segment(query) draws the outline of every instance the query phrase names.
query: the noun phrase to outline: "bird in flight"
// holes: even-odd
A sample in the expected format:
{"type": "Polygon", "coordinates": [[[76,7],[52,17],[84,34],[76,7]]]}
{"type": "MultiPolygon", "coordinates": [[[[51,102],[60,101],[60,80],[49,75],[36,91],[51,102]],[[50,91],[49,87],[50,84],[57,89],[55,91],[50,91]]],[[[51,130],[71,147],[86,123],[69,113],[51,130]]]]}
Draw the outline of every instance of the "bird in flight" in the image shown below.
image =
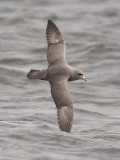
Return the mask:
{"type": "Polygon", "coordinates": [[[46,36],[48,45],[47,50],[47,54],[48,66],[46,69],[40,70],[31,69],[27,76],[30,79],[36,79],[45,80],[49,82],[51,89],[51,93],[57,109],[57,115],[58,123],[60,130],[66,132],[70,133],[71,128],[73,120],[73,103],[68,87],[68,83],[69,81],[73,81],[81,79],[85,81],[87,81],[87,80],[84,75],[83,72],[70,66],[66,61],[65,56],[65,52],[66,48],[65,44],[64,39],[60,31],[56,25],[50,20],[48,20],[48,22],[46,32],[46,36]]]}

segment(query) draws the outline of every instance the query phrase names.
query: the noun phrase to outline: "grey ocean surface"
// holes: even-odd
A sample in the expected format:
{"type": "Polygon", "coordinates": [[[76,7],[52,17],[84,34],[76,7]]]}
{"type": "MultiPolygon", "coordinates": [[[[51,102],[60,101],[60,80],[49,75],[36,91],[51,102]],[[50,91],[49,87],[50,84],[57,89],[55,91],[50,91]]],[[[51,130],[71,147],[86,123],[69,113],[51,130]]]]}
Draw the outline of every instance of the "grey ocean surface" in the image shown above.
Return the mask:
{"type": "Polygon", "coordinates": [[[0,160],[84,160],[120,160],[120,0],[114,0],[48,0],[1,0],[0,3],[0,160]],[[46,49],[47,45],[45,32],[48,19],[51,19],[60,29],[64,37],[66,44],[66,57],[67,61],[70,65],[83,71],[88,79],[88,83],[81,80],[69,83],[69,87],[74,101],[74,119],[72,129],[70,134],[59,131],[57,120],[56,108],[51,96],[49,83],[44,81],[37,80],[31,81],[27,79],[26,75],[31,68],[36,69],[42,69],[47,67],[46,49]]]}

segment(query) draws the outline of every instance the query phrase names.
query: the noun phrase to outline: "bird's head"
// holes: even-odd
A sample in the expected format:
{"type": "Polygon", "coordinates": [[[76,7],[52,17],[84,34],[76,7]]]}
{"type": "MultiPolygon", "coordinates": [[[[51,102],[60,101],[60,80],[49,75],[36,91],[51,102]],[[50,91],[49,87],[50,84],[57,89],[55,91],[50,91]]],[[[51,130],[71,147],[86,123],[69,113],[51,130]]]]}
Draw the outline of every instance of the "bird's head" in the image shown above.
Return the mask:
{"type": "Polygon", "coordinates": [[[83,72],[78,70],[79,71],[76,71],[77,76],[78,74],[78,79],[83,79],[81,80],[87,81],[87,79],[84,74],[83,72]]]}
{"type": "Polygon", "coordinates": [[[81,79],[85,81],[87,81],[87,78],[85,77],[83,72],[79,70],[73,70],[71,77],[70,76],[69,81],[77,80],[81,79]]]}

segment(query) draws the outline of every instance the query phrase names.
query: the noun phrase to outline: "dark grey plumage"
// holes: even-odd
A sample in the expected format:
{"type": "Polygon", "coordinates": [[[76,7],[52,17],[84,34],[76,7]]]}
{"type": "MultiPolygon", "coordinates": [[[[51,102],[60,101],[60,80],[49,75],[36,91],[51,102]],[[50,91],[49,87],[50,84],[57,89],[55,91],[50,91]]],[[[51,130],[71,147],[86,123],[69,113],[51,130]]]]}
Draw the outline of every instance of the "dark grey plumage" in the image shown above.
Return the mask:
{"type": "Polygon", "coordinates": [[[82,72],[78,70],[73,68],[67,64],[65,57],[65,50],[66,48],[63,37],[57,26],[50,20],[48,20],[48,22],[46,32],[46,36],[48,44],[47,53],[48,64],[48,68],[43,70],[34,70],[32,69],[27,75],[28,78],[31,79],[39,79],[49,81],[51,88],[51,93],[54,101],[56,105],[57,110],[57,114],[59,127],[61,131],[64,131],[69,133],[71,129],[73,118],[73,104],[72,100],[68,87],[68,81],[72,81],[80,79],[87,81],[87,80],[82,72]]]}

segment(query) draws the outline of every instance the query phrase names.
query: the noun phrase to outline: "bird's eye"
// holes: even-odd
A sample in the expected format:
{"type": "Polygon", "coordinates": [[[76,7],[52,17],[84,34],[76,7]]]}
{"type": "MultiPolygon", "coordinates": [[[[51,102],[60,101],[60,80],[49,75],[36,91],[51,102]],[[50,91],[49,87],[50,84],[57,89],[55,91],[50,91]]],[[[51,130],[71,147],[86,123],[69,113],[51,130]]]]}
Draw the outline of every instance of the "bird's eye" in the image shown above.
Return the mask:
{"type": "Polygon", "coordinates": [[[82,76],[84,74],[80,73],[79,72],[79,76],[82,76]]]}

